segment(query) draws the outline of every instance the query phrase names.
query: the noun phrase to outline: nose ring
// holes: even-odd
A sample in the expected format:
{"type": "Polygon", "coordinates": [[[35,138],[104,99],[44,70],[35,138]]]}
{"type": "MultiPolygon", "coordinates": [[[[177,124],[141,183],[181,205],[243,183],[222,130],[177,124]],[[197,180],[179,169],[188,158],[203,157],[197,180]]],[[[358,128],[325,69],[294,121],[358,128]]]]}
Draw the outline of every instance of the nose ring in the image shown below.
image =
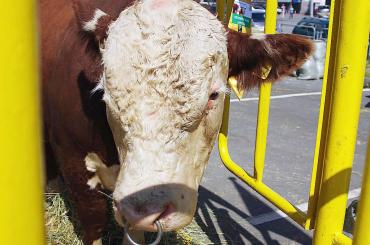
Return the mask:
{"type": "MultiPolygon", "coordinates": [[[[152,242],[147,245],[155,245],[159,244],[160,241],[163,234],[163,230],[160,221],[156,220],[158,221],[155,221],[155,224],[157,228],[157,234],[156,239],[152,242]]],[[[128,231],[129,229],[129,224],[127,223],[126,222],[124,232],[126,237],[127,237],[128,242],[133,245],[141,245],[133,240],[130,236],[128,231]]]]}

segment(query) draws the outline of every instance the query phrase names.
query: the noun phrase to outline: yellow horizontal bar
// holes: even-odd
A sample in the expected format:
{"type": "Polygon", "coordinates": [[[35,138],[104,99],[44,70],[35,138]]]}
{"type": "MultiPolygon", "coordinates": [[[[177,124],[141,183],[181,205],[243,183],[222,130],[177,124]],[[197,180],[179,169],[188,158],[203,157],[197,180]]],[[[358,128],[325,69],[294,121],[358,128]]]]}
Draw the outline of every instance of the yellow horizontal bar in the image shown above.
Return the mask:
{"type": "Polygon", "coordinates": [[[225,104],[223,118],[223,122],[220,131],[218,144],[219,148],[220,157],[227,169],[230,171],[256,191],[285,213],[299,224],[304,225],[306,218],[305,213],[300,210],[280,195],[271,189],[263,183],[258,181],[249,175],[248,173],[232,160],[229,154],[228,147],[227,135],[228,129],[228,122],[230,101],[230,97],[228,94],[225,99],[225,104]]]}
{"type": "Polygon", "coordinates": [[[41,139],[40,105],[38,79],[38,62],[36,20],[36,1],[10,0],[3,0],[1,4],[0,13],[2,17],[0,22],[1,36],[0,40],[1,54],[0,65],[1,83],[0,109],[1,113],[0,126],[0,154],[1,158],[0,167],[0,234],[0,244],[17,244],[38,245],[45,243],[43,208],[43,179],[41,139]]]}

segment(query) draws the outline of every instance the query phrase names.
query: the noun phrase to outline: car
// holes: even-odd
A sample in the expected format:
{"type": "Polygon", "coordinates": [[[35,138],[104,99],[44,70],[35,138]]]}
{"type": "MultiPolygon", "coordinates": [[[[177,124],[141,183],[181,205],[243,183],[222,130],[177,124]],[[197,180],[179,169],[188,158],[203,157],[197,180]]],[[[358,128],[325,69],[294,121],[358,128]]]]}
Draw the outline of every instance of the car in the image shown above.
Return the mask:
{"type": "MultiPolygon", "coordinates": [[[[264,28],[265,22],[266,10],[261,6],[263,5],[252,5],[252,32],[255,33],[262,33],[264,32],[264,28]]],[[[278,15],[282,13],[282,9],[278,7],[277,11],[278,15]]]]}
{"type": "Polygon", "coordinates": [[[216,6],[216,4],[217,6],[216,1],[212,0],[202,0],[198,3],[207,9],[214,14],[216,14],[217,9],[216,6]]]}
{"type": "Polygon", "coordinates": [[[252,8],[252,32],[255,33],[262,33],[264,32],[265,18],[266,11],[263,9],[257,9],[253,7],[252,8]]]}
{"type": "Polygon", "coordinates": [[[297,24],[293,29],[291,33],[301,35],[307,36],[313,39],[327,39],[328,35],[328,30],[329,20],[324,18],[308,17],[303,17],[297,24]]]}
{"type": "Polygon", "coordinates": [[[265,9],[266,8],[266,4],[264,3],[252,3],[252,8],[257,9],[265,9]]]}
{"type": "Polygon", "coordinates": [[[329,18],[330,12],[330,6],[326,5],[319,5],[315,11],[315,16],[321,18],[329,18]]]}
{"type": "MultiPolygon", "coordinates": [[[[254,9],[258,9],[265,10],[266,8],[266,4],[264,3],[252,3],[252,10],[254,9]]],[[[282,12],[282,8],[278,6],[277,9],[277,13],[279,16],[282,12]]]]}

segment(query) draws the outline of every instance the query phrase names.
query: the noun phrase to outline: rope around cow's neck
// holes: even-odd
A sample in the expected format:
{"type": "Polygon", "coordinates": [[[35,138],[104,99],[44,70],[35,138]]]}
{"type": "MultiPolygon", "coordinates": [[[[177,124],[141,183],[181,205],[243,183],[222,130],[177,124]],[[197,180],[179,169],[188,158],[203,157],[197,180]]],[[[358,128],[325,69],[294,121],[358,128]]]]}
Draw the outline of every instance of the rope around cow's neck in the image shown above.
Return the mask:
{"type": "MultiPolygon", "coordinates": [[[[147,245],[155,245],[159,244],[160,241],[162,237],[163,231],[161,223],[157,220],[155,223],[157,228],[157,235],[156,239],[152,242],[147,245]]],[[[126,222],[124,232],[126,237],[127,237],[128,242],[133,245],[141,245],[133,240],[130,236],[128,231],[129,229],[129,224],[127,223],[126,222]]]]}

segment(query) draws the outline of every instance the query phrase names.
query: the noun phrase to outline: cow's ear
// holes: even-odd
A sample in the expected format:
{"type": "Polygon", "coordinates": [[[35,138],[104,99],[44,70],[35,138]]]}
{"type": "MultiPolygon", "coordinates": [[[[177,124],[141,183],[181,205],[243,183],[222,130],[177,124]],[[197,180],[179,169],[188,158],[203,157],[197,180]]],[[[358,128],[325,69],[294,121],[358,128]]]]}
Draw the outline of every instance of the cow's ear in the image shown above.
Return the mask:
{"type": "Polygon", "coordinates": [[[73,5],[75,13],[79,22],[79,24],[82,30],[87,32],[93,34],[98,42],[102,42],[106,38],[107,34],[108,27],[112,20],[111,16],[101,10],[101,9],[93,7],[90,0],[73,0],[73,5]]]}
{"type": "Polygon", "coordinates": [[[297,35],[287,34],[259,35],[259,36],[241,33],[229,30],[228,37],[229,76],[235,76],[238,82],[238,89],[249,89],[257,86],[266,81],[274,82],[280,78],[291,73],[300,66],[301,66],[313,51],[313,43],[308,39],[297,35]]]}

